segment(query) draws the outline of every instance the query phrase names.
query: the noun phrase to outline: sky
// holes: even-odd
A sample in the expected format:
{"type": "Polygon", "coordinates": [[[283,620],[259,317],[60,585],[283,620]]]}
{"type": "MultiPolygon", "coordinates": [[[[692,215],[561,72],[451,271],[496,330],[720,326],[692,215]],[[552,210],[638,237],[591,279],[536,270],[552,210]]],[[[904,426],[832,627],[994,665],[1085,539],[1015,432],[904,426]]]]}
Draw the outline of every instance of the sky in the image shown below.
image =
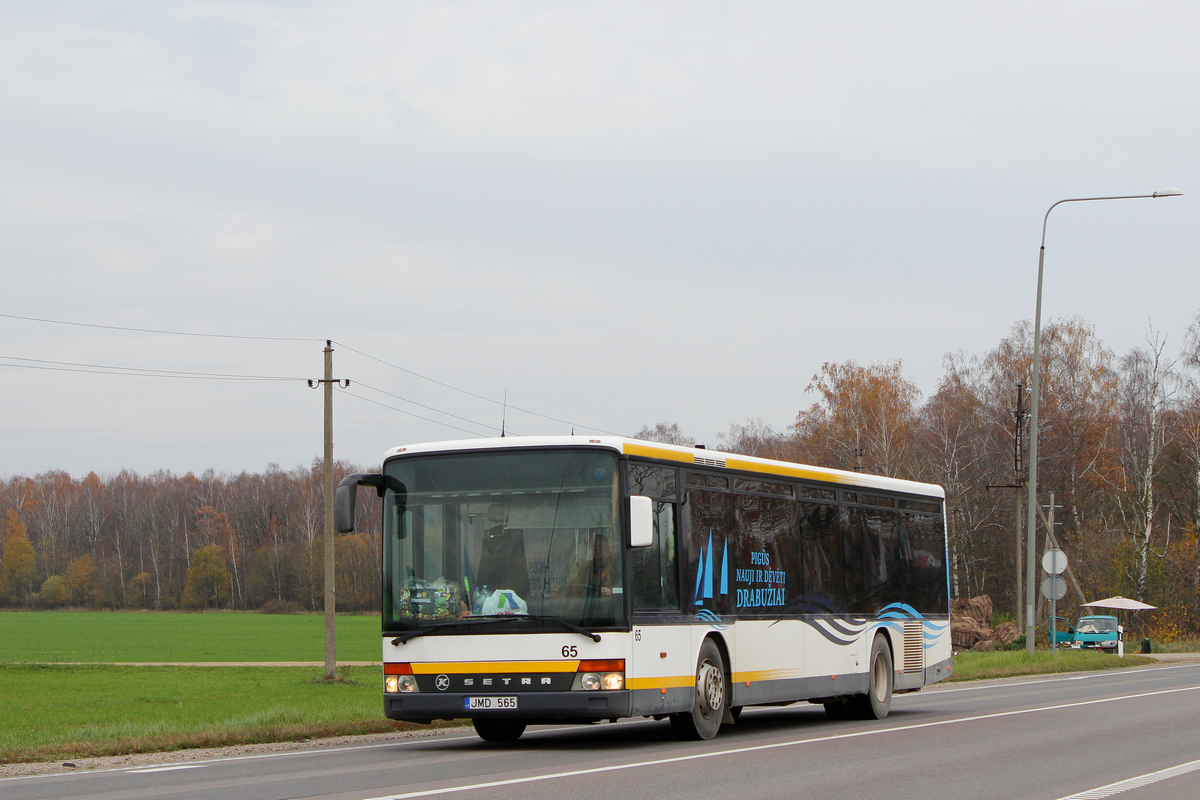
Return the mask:
{"type": "Polygon", "coordinates": [[[781,431],[817,399],[805,389],[824,362],[896,362],[927,396],[936,391],[946,353],[985,354],[1035,309],[1038,248],[1047,209],[1060,199],[1184,190],[1184,197],[1063,204],[1048,217],[1043,321],[1080,316],[1117,355],[1144,344],[1151,325],[1177,350],[1200,305],[1200,48],[1200,6],[1191,3],[575,2],[13,2],[0,5],[0,474],[245,471],[306,466],[322,454],[322,394],[305,383],[322,376],[325,340],[333,340],[334,376],[352,382],[335,392],[335,457],[369,468],[393,445],[499,434],[625,434],[665,420],[712,447],[731,424],[757,418],[781,431]]]}

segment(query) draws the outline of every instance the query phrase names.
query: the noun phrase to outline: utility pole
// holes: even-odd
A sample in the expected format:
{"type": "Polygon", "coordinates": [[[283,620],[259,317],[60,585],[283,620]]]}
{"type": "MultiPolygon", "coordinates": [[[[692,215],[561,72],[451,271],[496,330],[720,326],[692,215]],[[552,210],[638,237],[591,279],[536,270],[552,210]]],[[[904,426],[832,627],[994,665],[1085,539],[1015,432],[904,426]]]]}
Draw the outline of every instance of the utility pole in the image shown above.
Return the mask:
{"type": "Polygon", "coordinates": [[[323,487],[324,503],[324,614],[325,618],[324,633],[325,655],[324,680],[336,679],[336,655],[335,610],[336,606],[335,583],[334,497],[335,485],[333,473],[333,388],[336,383],[343,388],[350,386],[350,380],[333,379],[333,350],[331,340],[327,340],[324,351],[324,379],[315,381],[309,379],[308,386],[315,389],[319,383],[324,388],[324,483],[323,487]]]}
{"type": "Polygon", "coordinates": [[[1016,589],[1014,604],[1014,614],[1019,617],[1021,598],[1023,597],[1022,564],[1022,494],[1020,490],[1026,485],[1022,472],[1022,435],[1026,414],[1023,408],[1023,384],[1017,383],[1017,392],[1016,408],[1014,412],[1013,447],[1014,482],[1009,484],[986,486],[988,491],[995,488],[1010,488],[1018,490],[1015,494],[1015,540],[1016,544],[1015,555],[1016,589]]]}

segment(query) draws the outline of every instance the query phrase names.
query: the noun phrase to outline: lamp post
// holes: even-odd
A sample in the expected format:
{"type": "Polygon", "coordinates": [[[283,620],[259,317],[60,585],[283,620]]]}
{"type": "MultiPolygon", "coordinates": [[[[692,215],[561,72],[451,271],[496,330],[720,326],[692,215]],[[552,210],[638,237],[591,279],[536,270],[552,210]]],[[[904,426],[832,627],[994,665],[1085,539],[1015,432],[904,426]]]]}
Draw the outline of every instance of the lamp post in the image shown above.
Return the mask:
{"type": "Polygon", "coordinates": [[[1043,274],[1046,231],[1049,214],[1058,205],[1071,202],[1132,199],[1146,199],[1183,195],[1179,189],[1163,189],[1153,193],[1142,195],[1076,198],[1061,200],[1051,205],[1044,218],[1039,260],[1036,301],[1031,390],[1029,475],[1026,523],[1027,534],[1025,620],[1026,649],[1031,655],[1034,651],[1035,628],[1034,624],[1036,539],[1038,459],[1039,394],[1040,378],[1040,338],[1043,274]]]}

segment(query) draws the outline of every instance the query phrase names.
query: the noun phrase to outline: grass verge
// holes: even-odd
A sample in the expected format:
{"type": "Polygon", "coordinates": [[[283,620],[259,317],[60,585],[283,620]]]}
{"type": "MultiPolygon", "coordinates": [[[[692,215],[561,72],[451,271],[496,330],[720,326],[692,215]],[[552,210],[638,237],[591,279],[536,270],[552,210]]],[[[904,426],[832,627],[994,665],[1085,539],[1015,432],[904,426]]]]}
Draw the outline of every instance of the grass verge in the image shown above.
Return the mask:
{"type": "Polygon", "coordinates": [[[983,652],[963,651],[956,654],[953,659],[954,671],[951,681],[961,681],[1043,674],[1125,668],[1155,663],[1154,659],[1145,656],[1128,654],[1123,658],[1112,655],[1090,651],[1060,650],[1056,654],[1048,650],[1039,650],[1032,654],[1020,650],[983,652]]]}
{"type": "MultiPolygon", "coordinates": [[[[324,661],[324,616],[315,614],[271,615],[252,612],[172,612],[18,611],[0,613],[0,663],[63,662],[221,662],[324,661]]],[[[380,661],[381,655],[380,617],[376,615],[337,615],[337,661],[380,661]]]]}
{"type": "Polygon", "coordinates": [[[419,727],[382,719],[382,679],[377,668],[345,668],[342,682],[323,682],[321,668],[269,667],[147,667],[42,665],[9,665],[0,667],[0,762],[37,761],[249,743],[299,740],[325,736],[391,731],[419,727]]]}

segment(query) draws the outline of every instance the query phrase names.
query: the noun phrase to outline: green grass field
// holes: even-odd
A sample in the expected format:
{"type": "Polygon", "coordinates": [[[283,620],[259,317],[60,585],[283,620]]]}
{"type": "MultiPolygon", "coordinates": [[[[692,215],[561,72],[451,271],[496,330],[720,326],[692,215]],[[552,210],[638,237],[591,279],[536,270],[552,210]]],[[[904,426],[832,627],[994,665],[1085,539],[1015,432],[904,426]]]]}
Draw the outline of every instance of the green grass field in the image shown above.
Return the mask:
{"type": "Polygon", "coordinates": [[[954,658],[954,674],[950,680],[959,681],[1011,677],[1029,675],[1127,668],[1157,662],[1151,658],[1139,655],[1127,655],[1123,658],[1108,654],[1089,651],[1059,650],[1057,654],[1041,649],[1031,655],[1022,650],[1014,651],[974,652],[970,651],[959,652],[954,658]]]}
{"type": "MultiPolygon", "coordinates": [[[[341,669],[341,682],[322,682],[323,668],[237,667],[112,666],[113,662],[164,663],[324,661],[324,618],[320,615],[274,615],[235,613],[0,612],[0,762],[76,757],[383,731],[399,727],[383,717],[381,671],[374,667],[341,669]]],[[[382,639],[377,615],[337,617],[337,657],[339,661],[380,661],[382,639]]]]}
{"type": "MultiPolygon", "coordinates": [[[[79,662],[232,662],[324,661],[324,619],[322,615],[274,615],[228,612],[191,613],[105,612],[43,612],[0,612],[0,663],[79,662]]],[[[338,661],[380,661],[382,648],[379,616],[339,615],[336,620],[338,661]]]]}
{"type": "Polygon", "coordinates": [[[385,720],[382,713],[382,683],[380,670],[366,667],[341,669],[344,682],[321,682],[322,668],[272,667],[125,667],[105,665],[0,665],[0,762],[44,760],[256,742],[294,740],[319,736],[386,731],[405,726],[385,720]]]}

